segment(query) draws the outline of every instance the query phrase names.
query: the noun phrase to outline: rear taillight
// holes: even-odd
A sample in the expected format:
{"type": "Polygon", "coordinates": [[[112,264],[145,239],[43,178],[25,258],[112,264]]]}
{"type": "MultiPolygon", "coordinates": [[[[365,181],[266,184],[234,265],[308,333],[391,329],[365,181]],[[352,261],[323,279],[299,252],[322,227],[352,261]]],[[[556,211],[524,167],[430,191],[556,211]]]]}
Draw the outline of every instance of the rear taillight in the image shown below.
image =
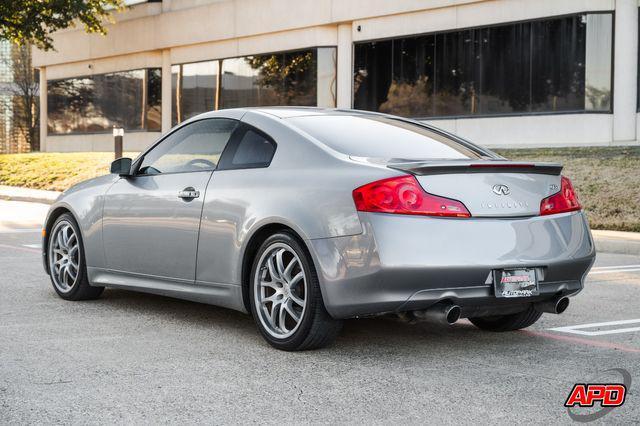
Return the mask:
{"type": "Polygon", "coordinates": [[[542,200],[540,208],[540,215],[546,215],[555,214],[580,210],[581,208],[577,195],[570,180],[562,175],[561,180],[561,188],[559,192],[549,197],[542,200]]]}
{"type": "Polygon", "coordinates": [[[465,206],[459,201],[433,195],[424,191],[414,176],[406,175],[373,182],[360,187],[352,191],[357,211],[399,214],[454,217],[471,217],[465,206]]]}

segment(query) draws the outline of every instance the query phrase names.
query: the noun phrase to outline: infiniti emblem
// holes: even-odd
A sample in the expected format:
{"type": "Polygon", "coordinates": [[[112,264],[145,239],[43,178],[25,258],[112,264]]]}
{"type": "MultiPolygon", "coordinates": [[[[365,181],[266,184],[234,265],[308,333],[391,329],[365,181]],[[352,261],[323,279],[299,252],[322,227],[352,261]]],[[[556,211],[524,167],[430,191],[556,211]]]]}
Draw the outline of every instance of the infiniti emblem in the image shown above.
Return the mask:
{"type": "Polygon", "coordinates": [[[508,186],[503,184],[497,184],[492,187],[492,190],[495,194],[500,195],[506,195],[510,194],[510,190],[508,186]]]}

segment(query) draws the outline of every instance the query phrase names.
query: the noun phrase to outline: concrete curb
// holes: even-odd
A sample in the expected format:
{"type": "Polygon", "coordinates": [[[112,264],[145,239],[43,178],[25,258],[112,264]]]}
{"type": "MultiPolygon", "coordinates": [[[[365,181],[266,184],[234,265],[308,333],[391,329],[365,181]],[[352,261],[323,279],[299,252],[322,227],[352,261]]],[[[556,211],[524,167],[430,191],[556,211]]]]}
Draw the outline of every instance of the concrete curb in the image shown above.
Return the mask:
{"type": "Polygon", "coordinates": [[[640,256],[640,233],[615,231],[597,230],[592,230],[592,233],[597,251],[602,252],[633,255],[640,256]]]}
{"type": "Polygon", "coordinates": [[[0,199],[12,201],[19,201],[40,203],[47,204],[52,204],[59,196],[62,192],[41,190],[0,185],[0,199]]]}

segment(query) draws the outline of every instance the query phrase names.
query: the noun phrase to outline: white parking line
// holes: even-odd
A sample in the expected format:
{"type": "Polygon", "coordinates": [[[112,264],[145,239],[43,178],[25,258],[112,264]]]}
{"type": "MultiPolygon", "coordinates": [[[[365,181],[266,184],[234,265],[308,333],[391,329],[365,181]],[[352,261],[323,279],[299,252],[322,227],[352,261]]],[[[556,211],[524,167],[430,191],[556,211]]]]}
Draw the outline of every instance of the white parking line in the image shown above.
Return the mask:
{"type": "Polygon", "coordinates": [[[615,269],[600,271],[593,271],[589,273],[589,275],[606,274],[618,273],[631,272],[635,272],[640,271],[640,268],[632,268],[628,269],[615,269]]]}
{"type": "Polygon", "coordinates": [[[547,330],[553,331],[574,334],[589,336],[594,336],[625,333],[640,331],[640,327],[613,328],[613,329],[593,331],[585,331],[585,329],[615,326],[633,324],[640,324],[640,319],[634,319],[630,320],[623,320],[607,322],[595,323],[561,327],[551,328],[547,330]]]}
{"type": "Polygon", "coordinates": [[[609,266],[595,267],[591,269],[593,270],[604,270],[611,269],[630,268],[636,268],[640,267],[640,264],[637,264],[633,265],[623,265],[609,266]]]}
{"type": "Polygon", "coordinates": [[[41,244],[23,244],[24,247],[39,249],[43,247],[42,246],[41,244]]]}
{"type": "Polygon", "coordinates": [[[635,272],[640,271],[640,267],[639,263],[634,265],[620,265],[614,266],[594,267],[589,273],[589,275],[604,274],[614,273],[631,272],[635,272]]]}

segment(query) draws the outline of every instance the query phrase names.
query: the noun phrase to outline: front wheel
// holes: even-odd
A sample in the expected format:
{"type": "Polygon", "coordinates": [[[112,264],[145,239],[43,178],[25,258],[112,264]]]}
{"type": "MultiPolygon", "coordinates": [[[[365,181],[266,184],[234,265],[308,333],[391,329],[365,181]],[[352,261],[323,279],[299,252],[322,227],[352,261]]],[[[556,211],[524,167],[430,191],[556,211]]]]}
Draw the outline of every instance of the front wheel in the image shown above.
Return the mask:
{"type": "Polygon", "coordinates": [[[104,287],[93,287],[88,283],[83,243],[78,225],[71,214],[66,213],[58,217],[51,228],[48,238],[47,255],[50,278],[55,291],[62,299],[74,301],[96,299],[102,294],[104,287]]]}
{"type": "Polygon", "coordinates": [[[330,344],[338,334],[342,326],[342,322],[331,318],[325,309],[320,290],[317,275],[311,259],[306,250],[292,234],[284,232],[272,235],[261,246],[254,260],[251,276],[251,310],[259,330],[268,343],[278,349],[294,351],[319,348],[330,344]]]}
{"type": "Polygon", "coordinates": [[[498,332],[518,330],[532,326],[541,316],[543,314],[532,306],[525,311],[514,314],[497,316],[469,318],[469,321],[482,330],[498,332]]]}

